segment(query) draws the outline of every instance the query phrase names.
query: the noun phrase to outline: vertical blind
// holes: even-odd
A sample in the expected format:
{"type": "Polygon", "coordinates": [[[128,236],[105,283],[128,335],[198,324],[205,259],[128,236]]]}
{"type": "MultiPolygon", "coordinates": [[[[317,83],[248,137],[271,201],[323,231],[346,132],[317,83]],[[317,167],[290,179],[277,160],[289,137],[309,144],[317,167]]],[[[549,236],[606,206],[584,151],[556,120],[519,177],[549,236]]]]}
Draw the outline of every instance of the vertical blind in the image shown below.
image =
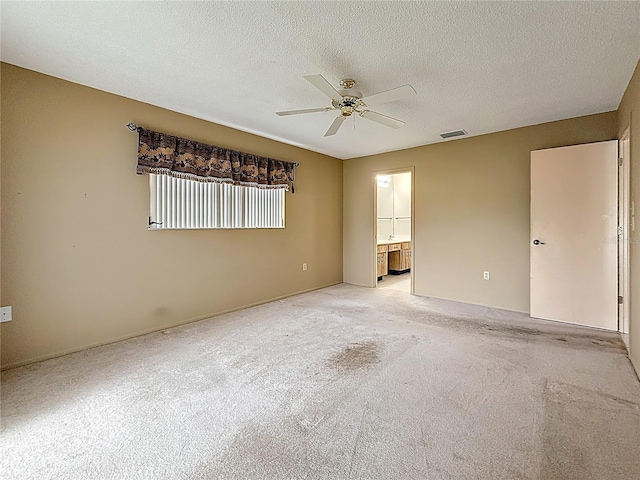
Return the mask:
{"type": "Polygon", "coordinates": [[[237,228],[284,228],[285,208],[285,189],[265,189],[213,182],[201,182],[164,175],[150,174],[150,229],[194,229],[237,228]]]}

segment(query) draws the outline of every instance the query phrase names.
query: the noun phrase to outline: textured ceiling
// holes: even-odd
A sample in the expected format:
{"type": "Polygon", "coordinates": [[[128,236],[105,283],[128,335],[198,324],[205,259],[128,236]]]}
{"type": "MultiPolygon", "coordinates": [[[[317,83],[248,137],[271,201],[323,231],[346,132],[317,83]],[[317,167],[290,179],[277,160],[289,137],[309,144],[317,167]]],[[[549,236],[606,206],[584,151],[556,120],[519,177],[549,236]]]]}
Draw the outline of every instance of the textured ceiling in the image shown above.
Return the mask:
{"type": "Polygon", "coordinates": [[[616,109],[640,55],[640,2],[267,2],[1,2],[1,59],[6,62],[340,158],[349,158],[442,141],[438,133],[461,128],[474,135],[616,109]],[[335,137],[322,137],[337,113],[329,112],[278,118],[276,111],[329,105],[328,98],[303,79],[303,75],[322,74],[334,85],[343,77],[355,78],[364,96],[409,83],[417,90],[417,97],[377,106],[376,111],[408,122],[397,131],[361,118],[346,122],[335,137]]]}

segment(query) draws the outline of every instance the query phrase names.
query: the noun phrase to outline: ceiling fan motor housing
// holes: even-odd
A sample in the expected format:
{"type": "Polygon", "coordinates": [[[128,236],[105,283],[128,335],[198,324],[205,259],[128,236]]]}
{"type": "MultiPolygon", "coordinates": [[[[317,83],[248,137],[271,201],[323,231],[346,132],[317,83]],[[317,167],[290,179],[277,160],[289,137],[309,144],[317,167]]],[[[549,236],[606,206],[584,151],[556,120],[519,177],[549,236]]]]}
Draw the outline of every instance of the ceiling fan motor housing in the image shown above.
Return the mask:
{"type": "Polygon", "coordinates": [[[340,110],[343,116],[349,116],[355,111],[357,107],[364,106],[360,99],[361,97],[361,93],[356,91],[350,90],[341,90],[339,92],[342,97],[340,101],[332,100],[332,104],[335,108],[340,110]]]}

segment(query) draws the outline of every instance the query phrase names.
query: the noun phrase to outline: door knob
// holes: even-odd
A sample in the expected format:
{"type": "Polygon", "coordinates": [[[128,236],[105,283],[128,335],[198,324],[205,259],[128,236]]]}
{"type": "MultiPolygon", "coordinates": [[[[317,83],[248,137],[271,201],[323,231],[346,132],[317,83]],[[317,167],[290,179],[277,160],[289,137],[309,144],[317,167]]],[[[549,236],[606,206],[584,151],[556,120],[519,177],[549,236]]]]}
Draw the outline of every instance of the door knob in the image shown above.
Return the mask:
{"type": "Polygon", "coordinates": [[[545,243],[538,240],[538,239],[534,239],[532,243],[535,245],[544,245],[545,243]]]}

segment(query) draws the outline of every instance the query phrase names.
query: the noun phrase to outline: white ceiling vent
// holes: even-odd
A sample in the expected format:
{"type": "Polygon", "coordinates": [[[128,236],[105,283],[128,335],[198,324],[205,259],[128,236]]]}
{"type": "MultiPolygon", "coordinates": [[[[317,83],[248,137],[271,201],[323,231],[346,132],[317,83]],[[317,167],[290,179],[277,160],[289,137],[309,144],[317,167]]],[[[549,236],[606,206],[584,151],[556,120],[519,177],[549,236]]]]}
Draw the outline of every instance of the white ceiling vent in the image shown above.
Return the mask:
{"type": "Polygon", "coordinates": [[[441,133],[440,136],[444,139],[467,135],[467,131],[460,129],[462,130],[458,130],[441,133]]]}

